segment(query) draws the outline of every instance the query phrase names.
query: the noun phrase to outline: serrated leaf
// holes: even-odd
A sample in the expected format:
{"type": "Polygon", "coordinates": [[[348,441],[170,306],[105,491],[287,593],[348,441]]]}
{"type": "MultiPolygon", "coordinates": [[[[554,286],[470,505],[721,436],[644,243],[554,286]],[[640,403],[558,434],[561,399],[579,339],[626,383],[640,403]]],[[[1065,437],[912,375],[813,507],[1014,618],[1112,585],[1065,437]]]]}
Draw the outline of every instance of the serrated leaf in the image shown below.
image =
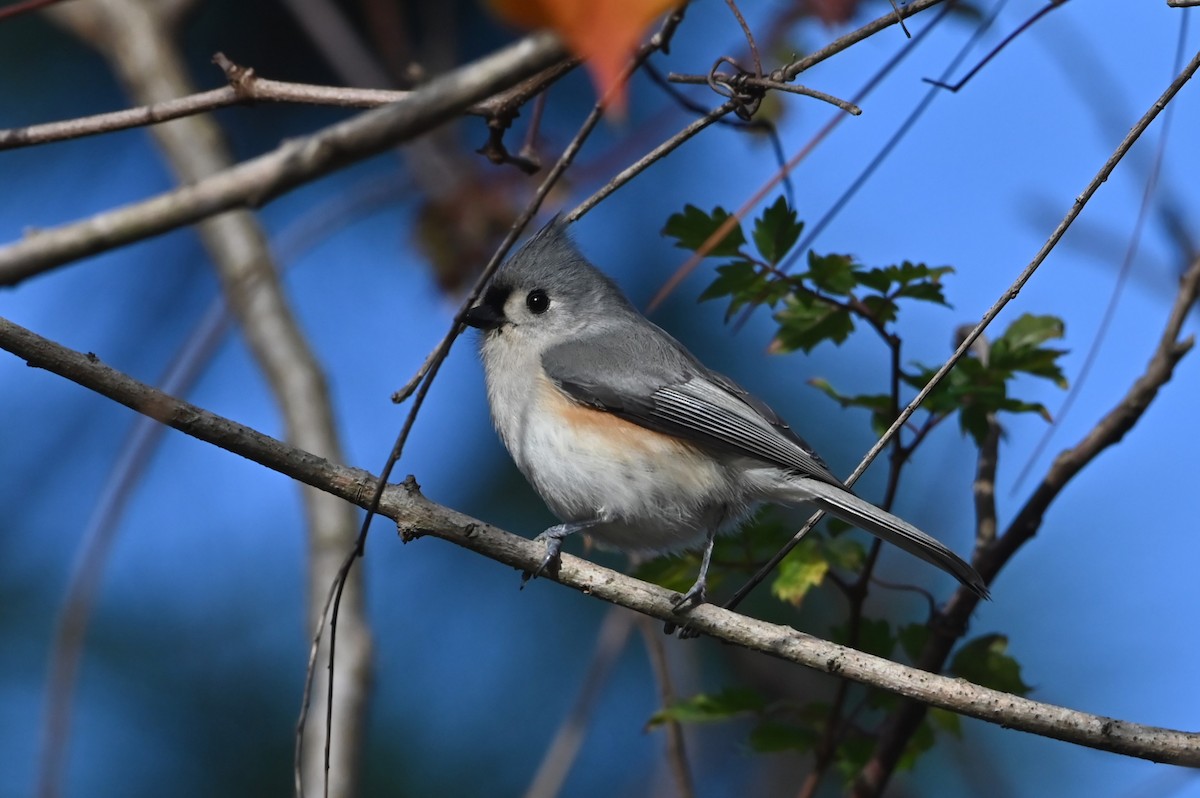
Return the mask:
{"type": "Polygon", "coordinates": [[[1006,330],[1004,334],[993,342],[990,349],[989,364],[992,368],[1013,372],[1023,372],[1051,380],[1062,389],[1068,386],[1058,361],[1067,351],[1042,346],[1046,341],[1063,337],[1065,329],[1062,319],[1047,315],[1024,314],[1013,322],[1006,330]]]}
{"type": "Polygon", "coordinates": [[[851,537],[841,536],[827,539],[822,542],[823,550],[826,558],[832,567],[850,571],[857,571],[861,569],[866,559],[866,550],[860,541],[851,537]]]}
{"type": "Polygon", "coordinates": [[[714,280],[698,297],[702,301],[749,292],[761,286],[762,281],[758,272],[751,263],[744,261],[734,261],[717,267],[716,271],[718,275],[714,280]]]}
{"type": "Polygon", "coordinates": [[[891,397],[884,394],[864,394],[849,396],[841,394],[826,380],[822,378],[810,378],[808,384],[824,393],[844,408],[851,407],[859,407],[878,412],[890,412],[891,406],[891,397]]]}
{"type": "Polygon", "coordinates": [[[985,687],[1021,696],[1027,695],[1032,688],[1021,680],[1019,663],[1007,653],[1008,638],[1003,635],[991,634],[975,638],[964,645],[954,657],[949,670],[953,674],[985,687]]]}
{"type": "MultiPolygon", "coordinates": [[[[925,264],[904,261],[900,264],[873,268],[861,272],[858,277],[860,283],[882,294],[891,294],[894,285],[899,292],[919,285],[937,285],[942,277],[955,271],[951,266],[931,267],[925,264]]],[[[917,289],[918,293],[925,289],[917,289]]],[[[926,298],[920,296],[914,298],[926,298]]]]}
{"type": "Polygon", "coordinates": [[[647,727],[654,727],[668,721],[675,721],[686,723],[709,722],[723,720],[742,715],[761,713],[765,706],[765,700],[757,691],[746,688],[730,688],[714,694],[699,694],[677,702],[655,713],[647,723],[647,727]]]}
{"type": "Polygon", "coordinates": [[[779,326],[779,331],[775,340],[777,348],[782,351],[794,351],[798,349],[808,352],[824,341],[831,341],[836,344],[843,343],[854,329],[854,322],[850,312],[831,306],[812,296],[804,294],[788,298],[780,310],[773,315],[779,326]]]}
{"type": "Polygon", "coordinates": [[[755,220],[752,236],[756,247],[764,260],[773,265],[778,264],[790,251],[798,239],[803,229],[803,223],[798,220],[796,211],[790,208],[785,197],[781,195],[773,204],[765,209],[760,217],[755,220]]]}
{"type": "Polygon", "coordinates": [[[1048,409],[1042,403],[1033,403],[1015,399],[1006,399],[998,405],[1000,410],[1015,413],[1035,413],[1039,415],[1048,423],[1052,423],[1053,419],[1048,409]]]}
{"type": "Polygon", "coordinates": [[[829,569],[829,564],[822,552],[819,542],[814,538],[805,538],[783,559],[778,568],[778,573],[771,586],[771,595],[794,605],[799,605],[808,592],[822,583],[829,569]]]}
{"type": "Polygon", "coordinates": [[[902,297],[920,300],[949,306],[945,298],[942,286],[938,282],[928,281],[903,286],[895,293],[895,297],[902,297]]]}
{"type": "Polygon", "coordinates": [[[1051,339],[1060,339],[1064,336],[1065,326],[1060,318],[1048,315],[1036,315],[1027,313],[1012,322],[1001,337],[995,343],[1003,341],[1012,349],[1035,347],[1051,339]]]}
{"type": "Polygon", "coordinates": [[[873,319],[882,324],[890,323],[896,319],[898,312],[898,307],[893,300],[885,296],[871,294],[861,298],[861,303],[868,311],[873,319]]]}
{"type": "Polygon", "coordinates": [[[746,261],[734,261],[717,267],[718,276],[700,296],[699,302],[725,296],[730,296],[730,303],[726,313],[726,321],[741,307],[747,304],[766,304],[773,307],[790,291],[787,283],[762,272],[757,265],[746,261]]]}
{"type": "Polygon", "coordinates": [[[991,412],[985,407],[974,404],[965,407],[961,410],[959,418],[961,431],[970,435],[977,446],[984,446],[990,431],[990,420],[991,412]]]}
{"type": "Polygon", "coordinates": [[[761,753],[769,753],[794,750],[805,751],[811,749],[819,739],[819,735],[814,729],[772,721],[765,721],[758,726],[750,733],[749,742],[752,749],[761,753]]]}
{"type": "Polygon", "coordinates": [[[808,252],[808,271],[805,276],[819,289],[829,294],[840,295],[849,295],[858,284],[858,278],[854,268],[854,261],[851,255],[837,254],[819,255],[812,251],[808,252]]]}
{"type": "MultiPolygon", "coordinates": [[[[694,251],[700,248],[704,243],[732,215],[720,207],[715,207],[710,215],[695,206],[687,204],[682,212],[673,214],[668,219],[662,231],[664,235],[676,239],[676,246],[686,250],[694,251]]],[[[734,224],[733,228],[706,254],[711,257],[737,256],[741,247],[747,242],[740,224],[734,224]]]]}

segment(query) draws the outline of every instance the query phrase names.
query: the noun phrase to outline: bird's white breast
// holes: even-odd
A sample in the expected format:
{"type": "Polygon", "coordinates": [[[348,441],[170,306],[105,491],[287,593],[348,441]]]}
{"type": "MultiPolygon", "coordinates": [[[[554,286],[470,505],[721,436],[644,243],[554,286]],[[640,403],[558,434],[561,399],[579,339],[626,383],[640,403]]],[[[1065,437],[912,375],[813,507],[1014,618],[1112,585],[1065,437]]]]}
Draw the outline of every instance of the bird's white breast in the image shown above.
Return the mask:
{"type": "Polygon", "coordinates": [[[704,451],[677,438],[652,431],[607,412],[575,403],[545,376],[539,359],[528,358],[502,334],[490,336],[483,351],[493,422],[517,465],[552,511],[563,521],[581,521],[604,518],[607,522],[587,530],[599,543],[627,551],[656,552],[691,546],[703,540],[707,531],[745,510],[735,485],[737,478],[704,451]]]}

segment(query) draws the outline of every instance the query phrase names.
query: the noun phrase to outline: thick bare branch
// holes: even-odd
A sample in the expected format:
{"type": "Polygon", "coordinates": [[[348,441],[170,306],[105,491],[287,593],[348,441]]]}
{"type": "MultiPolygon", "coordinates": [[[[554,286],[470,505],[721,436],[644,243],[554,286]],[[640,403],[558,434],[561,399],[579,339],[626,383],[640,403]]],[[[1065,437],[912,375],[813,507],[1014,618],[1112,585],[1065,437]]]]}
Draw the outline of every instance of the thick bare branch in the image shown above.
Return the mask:
{"type": "MultiPolygon", "coordinates": [[[[265,233],[254,214],[240,210],[199,221],[198,232],[220,279],[225,296],[256,363],[265,376],[284,420],[287,440],[298,447],[340,461],[341,447],[325,376],[289,305],[265,233]]],[[[57,8],[54,17],[92,43],[106,58],[134,101],[150,105],[195,91],[174,41],[171,21],[163,16],[164,7],[156,0],[95,0],[82,14],[75,13],[84,6],[73,4],[57,8]]],[[[341,629],[342,679],[328,709],[335,722],[332,793],[336,797],[357,795],[372,653],[360,572],[347,585],[341,629]]],[[[317,627],[322,597],[354,539],[357,519],[353,507],[307,485],[301,492],[306,517],[309,629],[317,627]]],[[[212,115],[196,115],[152,129],[153,138],[181,184],[193,184],[228,169],[234,163],[223,133],[212,115]]],[[[310,780],[321,774],[322,756],[310,754],[310,780]]]]}
{"type": "MultiPolygon", "coordinates": [[[[1200,734],[1141,725],[1033,701],[903,665],[707,604],[680,615],[673,610],[675,593],[566,554],[555,580],[578,591],[662,620],[688,625],[699,633],[810,668],[884,689],[925,703],[1012,728],[1103,750],[1165,763],[1200,767],[1200,734]]],[[[96,356],[67,349],[0,318],[0,346],[37,367],[49,370],[189,434],[363,507],[370,502],[376,478],[360,469],[338,465],[160,392],[100,362],[96,356]]],[[[396,521],[405,540],[430,534],[518,569],[533,571],[541,562],[545,547],[427,500],[410,477],[405,484],[388,486],[378,511],[396,521]]]]}
{"type": "MultiPolygon", "coordinates": [[[[1200,296],[1200,258],[1196,258],[1185,275],[1162,337],[1145,371],[1118,404],[1078,444],[1059,455],[1038,487],[1007,528],[1003,536],[981,551],[974,564],[985,580],[990,582],[1022,545],[1034,536],[1040,527],[1045,511],[1073,477],[1104,450],[1120,441],[1142,416],[1160,389],[1171,379],[1176,364],[1193,346],[1193,339],[1178,340],[1183,324],[1200,296]]],[[[908,702],[895,712],[884,725],[871,758],[854,785],[853,794],[862,798],[881,794],[927,708],[924,704],[908,702]]],[[[933,635],[915,662],[922,668],[934,671],[942,669],[959,635],[950,630],[964,629],[977,600],[970,592],[959,590],[946,606],[933,635]]]]}
{"type": "Polygon", "coordinates": [[[552,34],[535,34],[493,54],[433,80],[400,102],[367,112],[306,137],[286,142],[276,150],[196,183],[74,223],[29,234],[24,239],[0,249],[0,285],[12,285],[55,266],[159,234],[227,210],[258,207],[281,194],[344,166],[416,137],[458,115],[472,105],[513,86],[564,58],[561,44],[552,34]]]}

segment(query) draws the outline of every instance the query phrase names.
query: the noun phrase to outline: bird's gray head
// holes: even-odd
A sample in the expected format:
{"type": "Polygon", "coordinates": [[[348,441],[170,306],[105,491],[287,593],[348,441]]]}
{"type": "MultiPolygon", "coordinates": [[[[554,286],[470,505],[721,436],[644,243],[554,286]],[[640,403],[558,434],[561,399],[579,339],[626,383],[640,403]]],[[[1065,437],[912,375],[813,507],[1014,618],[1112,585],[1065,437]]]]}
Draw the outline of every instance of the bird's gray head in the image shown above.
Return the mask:
{"type": "Polygon", "coordinates": [[[485,341],[502,336],[540,349],[570,339],[585,329],[596,329],[631,312],[632,308],[614,283],[584,258],[569,237],[565,223],[555,219],[535,235],[506,263],[499,269],[480,303],[470,309],[464,316],[465,323],[485,331],[485,341]]]}

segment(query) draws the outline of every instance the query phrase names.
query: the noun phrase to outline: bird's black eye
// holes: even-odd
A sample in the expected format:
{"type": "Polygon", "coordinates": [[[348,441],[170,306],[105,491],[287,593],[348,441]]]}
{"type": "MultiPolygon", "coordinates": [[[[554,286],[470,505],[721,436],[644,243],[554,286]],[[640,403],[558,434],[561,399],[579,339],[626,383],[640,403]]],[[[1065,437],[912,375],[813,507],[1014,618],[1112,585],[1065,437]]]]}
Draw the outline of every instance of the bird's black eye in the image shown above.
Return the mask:
{"type": "Polygon", "coordinates": [[[546,293],[540,289],[535,289],[528,294],[526,300],[526,305],[530,312],[537,314],[541,314],[548,310],[550,303],[550,299],[546,293]]]}

